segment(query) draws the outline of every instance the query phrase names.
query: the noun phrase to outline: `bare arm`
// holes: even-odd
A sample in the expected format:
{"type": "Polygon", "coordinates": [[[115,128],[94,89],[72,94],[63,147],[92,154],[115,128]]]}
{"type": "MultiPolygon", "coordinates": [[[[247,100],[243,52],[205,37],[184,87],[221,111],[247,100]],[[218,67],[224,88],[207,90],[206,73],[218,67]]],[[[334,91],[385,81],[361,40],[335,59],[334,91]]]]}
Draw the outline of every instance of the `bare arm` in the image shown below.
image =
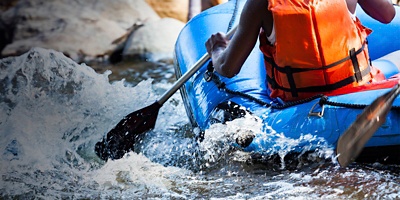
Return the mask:
{"type": "Polygon", "coordinates": [[[361,7],[368,15],[382,23],[390,23],[394,17],[395,15],[395,9],[391,1],[387,0],[359,0],[358,3],[361,7]]]}
{"type": "Polygon", "coordinates": [[[232,77],[239,73],[242,66],[256,43],[260,29],[266,17],[267,7],[268,5],[266,0],[251,0],[246,2],[242,12],[237,30],[230,42],[228,40],[223,33],[217,33],[212,35],[206,43],[207,50],[210,55],[216,71],[220,74],[227,77],[232,77]]]}

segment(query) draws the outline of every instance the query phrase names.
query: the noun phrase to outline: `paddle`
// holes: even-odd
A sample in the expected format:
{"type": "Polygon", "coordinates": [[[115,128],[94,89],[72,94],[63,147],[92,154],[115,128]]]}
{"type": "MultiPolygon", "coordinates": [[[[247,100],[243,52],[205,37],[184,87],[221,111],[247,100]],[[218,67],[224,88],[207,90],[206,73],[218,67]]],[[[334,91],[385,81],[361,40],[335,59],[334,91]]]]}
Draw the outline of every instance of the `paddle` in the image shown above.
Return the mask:
{"type": "MultiPolygon", "coordinates": [[[[103,160],[114,159],[118,159],[123,157],[125,153],[133,149],[138,136],[154,128],[159,110],[162,106],[175,92],[207,62],[210,57],[207,52],[195,63],[193,67],[178,79],[169,90],[164,93],[161,98],[151,105],[131,113],[123,118],[111,131],[107,133],[107,136],[95,144],[95,153],[103,160]]],[[[227,33],[227,37],[229,38],[233,35],[237,28],[236,26],[227,33]]]]}
{"type": "Polygon", "coordinates": [[[395,99],[400,93],[400,83],[398,83],[393,89],[381,96],[376,99],[367,107],[364,110],[343,134],[338,140],[336,152],[338,156],[338,161],[341,167],[345,167],[355,160],[361,152],[367,142],[381,125],[383,124],[390,110],[395,99]]]}

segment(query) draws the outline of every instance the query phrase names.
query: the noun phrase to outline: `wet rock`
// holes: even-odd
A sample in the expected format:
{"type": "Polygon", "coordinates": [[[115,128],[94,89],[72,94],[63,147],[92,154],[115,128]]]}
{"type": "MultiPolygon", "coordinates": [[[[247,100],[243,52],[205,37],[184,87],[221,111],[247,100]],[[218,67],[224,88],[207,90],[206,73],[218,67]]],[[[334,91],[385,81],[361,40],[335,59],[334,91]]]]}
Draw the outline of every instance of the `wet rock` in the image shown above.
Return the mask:
{"type": "MultiPolygon", "coordinates": [[[[245,131],[240,131],[243,133],[240,133],[236,139],[236,143],[242,147],[245,148],[249,146],[252,142],[255,137],[255,135],[251,130],[247,130],[245,131]]],[[[240,132],[239,130],[238,132],[240,132]]]]}
{"type": "Polygon", "coordinates": [[[86,59],[93,59],[99,57],[106,57],[114,51],[119,44],[112,42],[128,32],[131,26],[139,21],[150,20],[156,20],[160,18],[149,5],[143,0],[117,0],[113,1],[105,0],[78,0],[74,1],[66,0],[55,0],[51,1],[43,0],[20,0],[15,6],[2,13],[0,17],[0,21],[4,21],[5,30],[13,30],[13,38],[12,43],[5,46],[1,53],[2,57],[19,55],[27,51],[33,47],[40,47],[57,50],[69,56],[76,61],[80,62],[86,59]]]}
{"type": "MultiPolygon", "coordinates": [[[[77,62],[101,61],[106,60],[114,63],[126,59],[159,59],[172,59],[173,51],[176,38],[187,19],[188,15],[189,0],[116,0],[112,1],[106,0],[77,0],[73,1],[67,0],[5,0],[0,4],[2,9],[6,11],[0,13],[0,57],[15,56],[21,55],[34,47],[41,47],[62,52],[77,62]]],[[[226,0],[203,0],[208,7],[228,1],[226,0]]]]}
{"type": "Polygon", "coordinates": [[[140,27],[136,30],[132,32],[126,43],[125,49],[124,49],[122,54],[124,60],[141,60],[148,59],[156,61],[161,60],[169,60],[173,58],[174,45],[179,34],[184,25],[184,23],[176,19],[170,18],[162,18],[162,19],[149,22],[140,27]]]}

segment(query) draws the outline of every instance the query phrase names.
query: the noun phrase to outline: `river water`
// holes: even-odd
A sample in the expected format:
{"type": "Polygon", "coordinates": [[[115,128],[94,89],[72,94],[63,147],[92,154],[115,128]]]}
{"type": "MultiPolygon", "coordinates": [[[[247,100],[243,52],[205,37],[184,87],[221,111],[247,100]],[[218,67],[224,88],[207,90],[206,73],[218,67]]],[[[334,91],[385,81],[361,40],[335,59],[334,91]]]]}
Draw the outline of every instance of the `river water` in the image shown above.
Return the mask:
{"type": "MultiPolygon", "coordinates": [[[[353,164],[345,169],[339,167],[334,156],[332,147],[322,145],[317,153],[295,157],[288,156],[286,151],[282,151],[275,157],[258,157],[232,148],[229,134],[245,128],[257,130],[260,125],[251,115],[226,124],[215,124],[205,131],[205,140],[200,143],[192,138],[200,131],[190,126],[180,95],[177,93],[161,108],[155,129],[147,133],[135,152],[130,152],[122,159],[104,162],[94,154],[94,145],[127,114],[151,104],[165,91],[171,87],[175,79],[172,65],[152,62],[123,65],[110,68],[112,72],[103,68],[96,71],[84,64],[79,65],[58,52],[37,48],[21,56],[0,59],[0,160],[0,199],[285,199],[289,198],[300,199],[391,199],[400,198],[399,170],[397,165],[365,164],[353,164]]],[[[284,145],[289,146],[298,141],[287,139],[284,145]]]]}

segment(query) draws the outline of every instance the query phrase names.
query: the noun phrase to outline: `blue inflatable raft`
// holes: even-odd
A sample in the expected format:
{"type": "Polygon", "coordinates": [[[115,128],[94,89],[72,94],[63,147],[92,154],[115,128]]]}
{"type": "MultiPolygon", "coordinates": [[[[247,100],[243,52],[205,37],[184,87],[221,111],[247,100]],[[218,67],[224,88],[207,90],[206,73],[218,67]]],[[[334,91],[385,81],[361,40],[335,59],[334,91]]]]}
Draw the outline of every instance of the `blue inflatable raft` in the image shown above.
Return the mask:
{"type": "MultiPolygon", "coordinates": [[[[298,139],[308,134],[324,139],[327,144],[335,147],[340,136],[355,120],[365,106],[369,105],[372,101],[390,89],[382,89],[357,92],[343,95],[326,97],[319,97],[308,101],[287,103],[268,97],[268,88],[264,81],[266,74],[263,62],[263,57],[257,44],[248,58],[239,74],[231,79],[220,76],[208,69],[208,62],[181,87],[181,94],[186,108],[187,114],[192,124],[203,130],[207,129],[212,123],[230,120],[243,115],[243,111],[237,108],[242,107],[262,119],[265,125],[288,138],[298,139]],[[222,111],[226,112],[224,119],[215,117],[215,113],[222,111]]],[[[178,78],[185,73],[206,53],[205,42],[214,32],[226,32],[237,25],[245,0],[232,0],[226,3],[204,11],[190,20],[182,30],[177,40],[175,48],[175,70],[178,78]]],[[[400,17],[398,13],[395,18],[390,24],[382,24],[370,18],[361,9],[357,8],[357,15],[365,26],[371,28],[374,32],[368,37],[370,57],[373,61],[373,65],[383,70],[387,77],[399,73],[390,61],[377,59],[387,54],[400,49],[400,17]]],[[[397,98],[385,122],[368,142],[359,158],[369,162],[382,161],[400,161],[400,98],[397,98]]],[[[259,153],[265,153],[273,146],[274,136],[267,137],[261,133],[256,135],[250,144],[245,146],[244,151],[259,153]]],[[[304,151],[303,146],[318,148],[318,144],[312,144],[304,141],[291,151],[304,151]]],[[[397,14],[400,9],[396,5],[397,14]]]]}

